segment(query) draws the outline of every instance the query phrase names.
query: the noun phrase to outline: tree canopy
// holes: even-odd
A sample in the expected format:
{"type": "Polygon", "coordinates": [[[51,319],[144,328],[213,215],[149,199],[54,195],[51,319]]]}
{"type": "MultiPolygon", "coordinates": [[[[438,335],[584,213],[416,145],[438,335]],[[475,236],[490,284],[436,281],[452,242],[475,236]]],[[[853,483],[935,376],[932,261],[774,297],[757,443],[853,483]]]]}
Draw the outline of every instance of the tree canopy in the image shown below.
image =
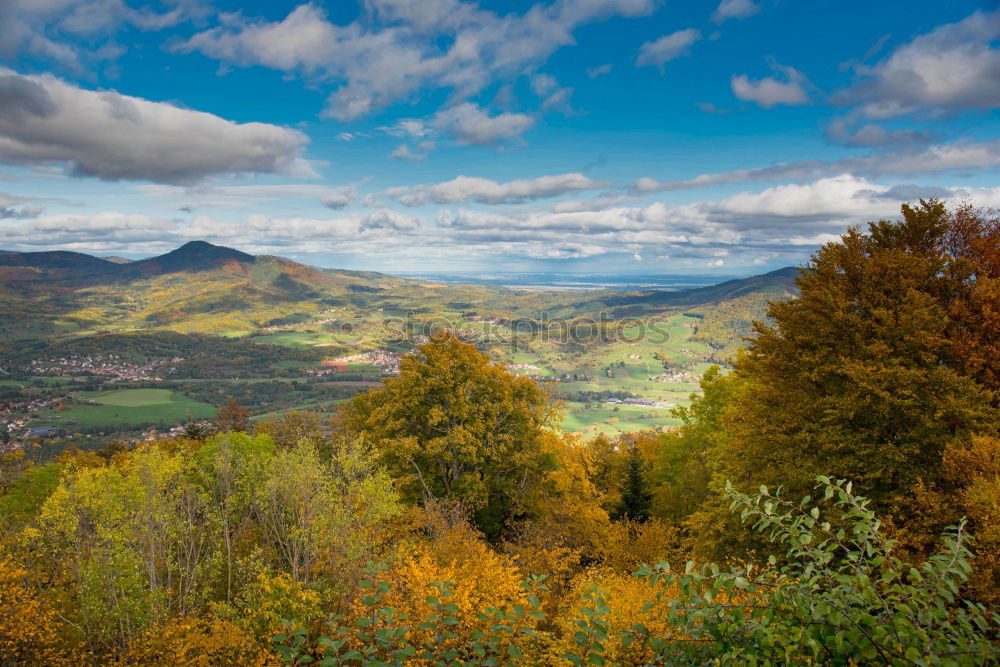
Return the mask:
{"type": "Polygon", "coordinates": [[[555,463],[545,443],[557,412],[547,393],[532,380],[509,372],[505,367],[449,333],[441,333],[419,348],[419,354],[404,358],[400,366],[400,377],[387,379],[384,387],[357,396],[347,404],[342,417],[349,432],[370,441],[391,473],[400,480],[404,496],[410,499],[449,498],[459,500],[475,514],[477,524],[489,535],[497,535],[506,521],[517,511],[524,496],[555,463]]]}

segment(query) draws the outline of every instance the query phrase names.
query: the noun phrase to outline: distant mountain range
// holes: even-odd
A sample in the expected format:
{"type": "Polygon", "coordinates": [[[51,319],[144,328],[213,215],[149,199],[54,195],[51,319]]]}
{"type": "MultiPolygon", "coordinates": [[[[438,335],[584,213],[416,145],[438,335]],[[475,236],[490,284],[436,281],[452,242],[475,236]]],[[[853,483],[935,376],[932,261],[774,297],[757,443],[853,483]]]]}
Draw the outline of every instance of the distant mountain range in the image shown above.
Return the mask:
{"type": "Polygon", "coordinates": [[[613,317],[637,316],[724,301],[756,294],[769,298],[783,298],[796,292],[794,281],[797,270],[790,267],[759,276],[694,289],[568,292],[529,292],[492,285],[459,285],[398,278],[379,273],[315,268],[275,256],[257,256],[202,241],[193,241],[163,255],[131,262],[117,257],[103,258],[70,251],[20,252],[0,251],[0,308],[12,315],[0,323],[0,339],[118,330],[164,328],[187,332],[251,332],[272,321],[290,316],[310,316],[340,307],[396,313],[478,312],[513,319],[546,315],[552,318],[567,318],[604,312],[613,317]]]}

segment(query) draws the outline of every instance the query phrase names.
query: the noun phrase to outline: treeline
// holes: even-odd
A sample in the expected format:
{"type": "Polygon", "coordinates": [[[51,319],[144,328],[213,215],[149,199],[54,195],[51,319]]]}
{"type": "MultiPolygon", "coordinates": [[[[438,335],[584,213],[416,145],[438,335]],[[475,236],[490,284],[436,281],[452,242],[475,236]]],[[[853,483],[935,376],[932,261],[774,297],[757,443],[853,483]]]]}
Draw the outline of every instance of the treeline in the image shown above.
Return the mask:
{"type": "Polygon", "coordinates": [[[602,391],[561,392],[559,392],[555,396],[561,400],[589,403],[593,402],[598,403],[605,402],[611,399],[617,399],[622,400],[630,398],[638,398],[634,393],[626,391],[606,390],[602,391]]]}
{"type": "Polygon", "coordinates": [[[996,661],[998,578],[1000,479],[997,401],[1000,222],[964,207],[952,212],[929,201],[823,247],[801,274],[799,299],[775,304],[731,374],[711,370],[675,432],[582,442],[554,429],[559,410],[543,389],[450,335],[437,336],[401,363],[400,376],[348,401],[332,422],[302,412],[247,427],[245,412],[235,405],[219,413],[220,433],[101,452],[69,454],[49,464],[28,467],[15,453],[0,458],[0,659],[11,664],[379,664],[982,664],[996,661]]]}

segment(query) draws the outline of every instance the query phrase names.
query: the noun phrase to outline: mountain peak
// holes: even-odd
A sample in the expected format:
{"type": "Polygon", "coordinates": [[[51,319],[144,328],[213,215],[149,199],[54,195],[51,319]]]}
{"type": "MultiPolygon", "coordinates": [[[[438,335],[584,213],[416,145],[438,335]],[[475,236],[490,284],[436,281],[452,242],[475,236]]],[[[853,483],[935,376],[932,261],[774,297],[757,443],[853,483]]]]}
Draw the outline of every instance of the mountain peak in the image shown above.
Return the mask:
{"type": "Polygon", "coordinates": [[[199,271],[215,268],[222,264],[233,261],[241,263],[254,263],[254,256],[231,248],[216,245],[200,240],[194,240],[184,244],[178,248],[163,255],[146,259],[129,265],[129,272],[138,272],[144,274],[157,273],[171,273],[183,271],[199,271]]]}
{"type": "Polygon", "coordinates": [[[174,250],[161,257],[177,254],[180,255],[189,255],[196,254],[200,255],[209,254],[216,256],[226,255],[242,261],[253,261],[253,256],[238,250],[224,246],[215,245],[203,240],[194,240],[186,243],[174,250]]]}

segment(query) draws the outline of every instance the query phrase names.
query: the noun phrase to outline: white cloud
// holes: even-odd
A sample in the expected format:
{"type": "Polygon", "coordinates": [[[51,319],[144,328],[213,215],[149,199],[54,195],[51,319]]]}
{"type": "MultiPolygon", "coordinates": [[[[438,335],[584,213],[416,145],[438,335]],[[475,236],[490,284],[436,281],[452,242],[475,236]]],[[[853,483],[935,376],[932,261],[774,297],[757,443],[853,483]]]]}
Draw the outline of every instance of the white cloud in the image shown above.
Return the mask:
{"type": "Polygon", "coordinates": [[[524,13],[501,15],[458,0],[424,0],[419,3],[400,0],[368,0],[363,19],[347,25],[333,24],[317,4],[300,5],[281,21],[248,20],[239,15],[226,15],[219,26],[197,34],[175,49],[182,52],[197,51],[227,63],[244,66],[262,65],[288,72],[300,72],[317,80],[343,82],[329,97],[324,115],[346,121],[368,115],[397,102],[436,88],[452,89],[454,99],[461,101],[477,93],[497,79],[517,77],[541,63],[560,47],[573,43],[573,31],[582,24],[615,16],[640,16],[653,11],[653,0],[561,0],[533,6],[524,13]]]}
{"type": "Polygon", "coordinates": [[[540,73],[531,78],[531,86],[536,95],[540,96],[544,96],[558,87],[558,81],[552,76],[548,74],[540,73]]]}
{"type": "Polygon", "coordinates": [[[378,128],[382,131],[391,136],[399,137],[420,138],[430,135],[432,131],[422,119],[401,119],[391,126],[378,128]]]}
{"type": "Polygon", "coordinates": [[[772,68],[777,72],[776,76],[753,81],[747,75],[734,75],[731,79],[731,87],[735,96],[740,99],[753,102],[766,109],[770,109],[777,105],[799,105],[808,103],[809,98],[804,88],[809,83],[802,73],[791,67],[786,67],[772,62],[772,68]]]}
{"type": "Polygon", "coordinates": [[[701,32],[693,28],[688,28],[663,36],[656,40],[645,43],[640,47],[639,54],[636,61],[637,66],[655,65],[662,69],[665,63],[687,54],[690,46],[702,38],[701,32]]]}
{"type": "Polygon", "coordinates": [[[863,157],[853,157],[830,161],[812,160],[778,164],[768,167],[703,174],[689,180],[661,181],[647,177],[638,179],[629,188],[634,192],[647,192],[681,190],[725,184],[793,179],[797,180],[823,177],[833,174],[846,173],[872,175],[900,175],[929,174],[962,169],[976,169],[1000,166],[1000,139],[987,142],[960,141],[949,144],[940,144],[914,149],[900,150],[863,157]]]}
{"type": "Polygon", "coordinates": [[[902,115],[924,108],[939,110],[1000,108],[1000,49],[993,44],[1000,35],[1000,9],[988,13],[976,12],[960,22],[944,25],[903,45],[874,66],[856,66],[857,73],[863,77],[857,84],[835,97],[842,103],[860,104],[864,113],[871,117],[884,118],[902,115]]]}
{"type": "Polygon", "coordinates": [[[51,76],[24,76],[0,67],[0,162],[23,164],[68,163],[74,173],[109,180],[149,180],[167,183],[193,182],[213,175],[239,173],[311,173],[311,169],[301,156],[308,139],[298,131],[263,123],[235,123],[214,115],[129,96],[112,91],[90,91],[75,87],[51,76]]]}
{"type": "Polygon", "coordinates": [[[718,24],[730,19],[739,19],[746,18],[760,12],[760,6],[755,3],[751,0],[723,0],[712,14],[712,20],[718,24]]]}
{"type": "Polygon", "coordinates": [[[299,68],[311,73],[322,67],[336,52],[338,39],[342,38],[340,28],[326,20],[325,11],[313,4],[306,4],[295,8],[282,20],[277,22],[247,21],[237,14],[223,15],[223,25],[197,34],[177,49],[184,52],[199,51],[212,58],[243,65],[256,64],[287,71],[299,68]]]}
{"type": "Polygon", "coordinates": [[[532,117],[524,114],[506,112],[491,116],[489,112],[472,103],[466,102],[440,111],[432,118],[431,123],[435,128],[452,136],[459,144],[496,145],[518,137],[533,126],[535,121],[532,117]]]}
{"type": "Polygon", "coordinates": [[[450,181],[436,184],[394,188],[384,193],[407,206],[419,206],[429,203],[444,204],[469,201],[487,204],[506,204],[559,196],[567,193],[608,187],[610,183],[602,181],[595,181],[580,173],[570,173],[558,175],[518,180],[501,183],[483,178],[460,176],[450,181]]]}

